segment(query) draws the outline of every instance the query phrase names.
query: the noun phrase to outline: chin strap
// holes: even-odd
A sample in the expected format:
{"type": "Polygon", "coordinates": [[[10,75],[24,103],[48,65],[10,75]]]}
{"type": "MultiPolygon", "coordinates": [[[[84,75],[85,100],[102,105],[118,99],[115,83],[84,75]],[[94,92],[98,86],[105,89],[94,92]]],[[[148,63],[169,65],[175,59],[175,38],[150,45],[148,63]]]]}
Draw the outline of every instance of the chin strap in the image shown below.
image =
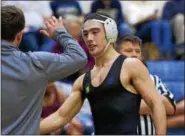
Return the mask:
{"type": "Polygon", "coordinates": [[[108,42],[105,47],[102,53],[98,56],[96,57],[100,57],[105,53],[109,46],[111,41],[111,39],[109,39],[108,42]]]}

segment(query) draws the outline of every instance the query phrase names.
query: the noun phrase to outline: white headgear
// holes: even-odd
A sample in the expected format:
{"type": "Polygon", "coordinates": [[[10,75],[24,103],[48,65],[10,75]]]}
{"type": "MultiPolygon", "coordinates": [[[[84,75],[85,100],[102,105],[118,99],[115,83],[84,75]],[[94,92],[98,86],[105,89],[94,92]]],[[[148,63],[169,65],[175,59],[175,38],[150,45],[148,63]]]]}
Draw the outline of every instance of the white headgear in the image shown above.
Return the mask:
{"type": "Polygon", "coordinates": [[[107,45],[105,46],[104,50],[99,56],[103,55],[105,51],[106,51],[110,44],[111,43],[112,43],[116,42],[118,34],[118,31],[116,22],[112,19],[106,16],[99,14],[101,16],[107,19],[104,21],[96,19],[92,19],[93,22],[93,20],[104,24],[105,33],[107,41],[107,45]]]}
{"type": "Polygon", "coordinates": [[[104,23],[104,27],[107,40],[108,42],[110,39],[110,43],[114,43],[117,39],[118,33],[117,26],[116,22],[112,19],[108,17],[101,15],[99,15],[107,18],[103,23],[104,23]]]}
{"type": "Polygon", "coordinates": [[[105,18],[108,18],[104,21],[96,19],[91,19],[93,20],[104,24],[104,27],[107,41],[110,43],[114,43],[117,39],[118,33],[117,26],[116,22],[112,19],[106,16],[99,14],[101,16],[105,18]]]}

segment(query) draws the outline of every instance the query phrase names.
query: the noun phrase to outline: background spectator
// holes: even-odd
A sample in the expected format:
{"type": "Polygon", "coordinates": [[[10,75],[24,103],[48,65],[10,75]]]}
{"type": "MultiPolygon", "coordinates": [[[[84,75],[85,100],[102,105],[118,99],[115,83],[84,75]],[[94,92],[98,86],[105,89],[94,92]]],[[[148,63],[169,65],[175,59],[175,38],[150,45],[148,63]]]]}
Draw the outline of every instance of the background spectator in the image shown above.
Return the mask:
{"type": "Polygon", "coordinates": [[[160,18],[163,6],[165,2],[166,1],[148,1],[142,0],[144,1],[123,1],[123,12],[127,21],[136,28],[136,35],[143,39],[142,40],[147,41],[149,40],[155,43],[155,44],[158,48],[161,54],[161,57],[165,56],[166,58],[170,57],[171,59],[171,54],[173,49],[172,42],[172,32],[171,27],[168,21],[161,20],[160,18]]]}
{"type": "Polygon", "coordinates": [[[108,14],[111,17],[116,21],[118,25],[118,29],[120,34],[123,35],[131,34],[132,32],[132,30],[130,26],[125,22],[122,12],[122,8],[120,2],[117,0],[97,0],[93,2],[91,8],[91,13],[95,13],[95,12],[104,14],[108,14]]]}
{"type": "Polygon", "coordinates": [[[173,34],[176,46],[176,59],[184,59],[184,46],[185,48],[184,41],[184,10],[184,0],[173,0],[169,1],[165,4],[162,15],[162,19],[165,20],[169,21],[171,23],[173,30],[173,34]]]}
{"type": "Polygon", "coordinates": [[[48,17],[52,15],[52,10],[51,10],[49,1],[5,1],[4,0],[3,5],[13,5],[23,10],[25,18],[26,24],[24,31],[23,39],[21,43],[20,48],[23,51],[51,51],[52,47],[53,49],[54,42],[53,40],[48,38],[40,33],[39,31],[44,25],[44,20],[48,18],[48,17]],[[45,10],[41,10],[41,5],[42,7],[45,10]]]}
{"type": "Polygon", "coordinates": [[[83,14],[82,11],[82,10],[79,4],[76,0],[53,0],[55,1],[51,1],[51,8],[53,12],[56,17],[62,16],[64,18],[68,15],[72,15],[70,14],[77,16],[81,16],[83,14]]]}

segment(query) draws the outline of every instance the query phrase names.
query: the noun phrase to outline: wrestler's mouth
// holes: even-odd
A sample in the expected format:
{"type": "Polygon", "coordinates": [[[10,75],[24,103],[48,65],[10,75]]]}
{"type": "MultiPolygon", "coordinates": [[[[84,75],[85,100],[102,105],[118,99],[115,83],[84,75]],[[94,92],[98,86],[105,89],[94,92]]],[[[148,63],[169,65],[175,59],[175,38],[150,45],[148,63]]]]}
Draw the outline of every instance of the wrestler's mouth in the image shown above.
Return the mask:
{"type": "Polygon", "coordinates": [[[88,49],[91,50],[92,50],[97,46],[93,44],[89,44],[91,45],[88,45],[88,49]]]}

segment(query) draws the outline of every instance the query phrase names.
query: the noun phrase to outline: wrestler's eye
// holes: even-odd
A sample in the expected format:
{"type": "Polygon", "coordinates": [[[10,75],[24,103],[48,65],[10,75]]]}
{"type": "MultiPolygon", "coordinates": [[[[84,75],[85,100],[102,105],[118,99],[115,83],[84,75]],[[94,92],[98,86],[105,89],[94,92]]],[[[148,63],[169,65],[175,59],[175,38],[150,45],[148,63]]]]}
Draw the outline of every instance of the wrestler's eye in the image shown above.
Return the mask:
{"type": "Polygon", "coordinates": [[[85,38],[86,37],[89,35],[86,33],[83,34],[85,38]]]}
{"type": "Polygon", "coordinates": [[[93,35],[97,35],[98,33],[98,31],[93,31],[93,33],[92,31],[93,35]]]}
{"type": "Polygon", "coordinates": [[[132,50],[126,50],[126,52],[132,52],[132,50]]]}
{"type": "Polygon", "coordinates": [[[140,50],[136,50],[136,53],[141,53],[141,51],[140,50]]]}

